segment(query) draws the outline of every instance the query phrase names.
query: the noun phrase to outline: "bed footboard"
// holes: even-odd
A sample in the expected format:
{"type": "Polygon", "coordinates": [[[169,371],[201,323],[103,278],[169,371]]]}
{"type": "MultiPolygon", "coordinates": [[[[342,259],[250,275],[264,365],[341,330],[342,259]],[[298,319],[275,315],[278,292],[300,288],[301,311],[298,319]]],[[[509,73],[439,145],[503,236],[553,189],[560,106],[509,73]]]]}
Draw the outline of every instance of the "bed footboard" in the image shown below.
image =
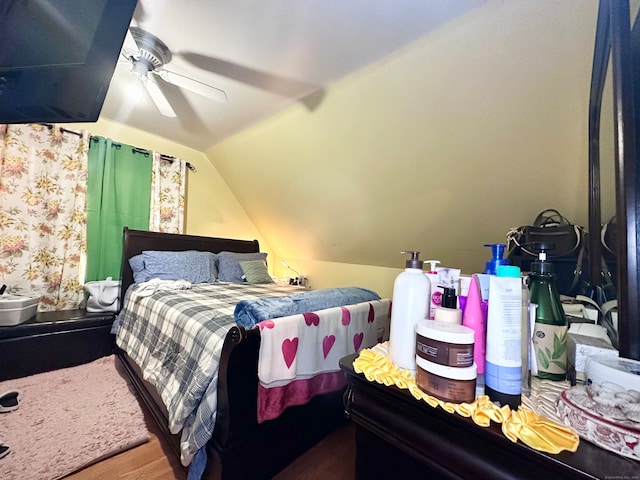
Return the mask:
{"type": "Polygon", "coordinates": [[[305,405],[290,407],[278,418],[258,424],[257,415],[258,376],[257,371],[260,337],[259,329],[247,330],[240,326],[233,326],[225,339],[220,362],[218,390],[218,409],[213,437],[208,446],[209,460],[205,479],[266,479],[272,477],[320,440],[347,421],[342,397],[345,389],[316,397],[305,405]],[[252,461],[247,461],[249,455],[252,461]]]}

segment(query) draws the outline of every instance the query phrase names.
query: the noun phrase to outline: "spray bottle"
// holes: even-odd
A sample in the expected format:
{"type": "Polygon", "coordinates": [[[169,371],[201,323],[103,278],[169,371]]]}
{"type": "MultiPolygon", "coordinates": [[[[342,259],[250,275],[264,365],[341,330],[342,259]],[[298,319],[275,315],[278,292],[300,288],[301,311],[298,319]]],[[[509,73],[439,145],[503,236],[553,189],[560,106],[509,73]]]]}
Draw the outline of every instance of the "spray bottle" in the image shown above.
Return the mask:
{"type": "Polygon", "coordinates": [[[401,368],[408,370],[415,376],[416,366],[415,355],[415,346],[416,342],[415,327],[417,322],[428,318],[428,300],[430,296],[430,283],[423,271],[423,263],[419,258],[419,251],[403,251],[402,254],[410,254],[411,258],[407,260],[405,270],[396,277],[393,290],[389,346],[389,350],[392,363],[401,368]]]}

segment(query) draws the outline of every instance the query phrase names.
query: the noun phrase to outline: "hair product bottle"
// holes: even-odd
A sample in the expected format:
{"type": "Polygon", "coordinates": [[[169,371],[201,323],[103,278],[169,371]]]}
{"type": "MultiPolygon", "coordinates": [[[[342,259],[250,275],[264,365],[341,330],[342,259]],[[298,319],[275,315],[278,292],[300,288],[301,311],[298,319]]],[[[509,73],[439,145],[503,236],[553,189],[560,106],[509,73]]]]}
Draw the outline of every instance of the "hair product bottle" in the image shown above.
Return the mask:
{"type": "Polygon", "coordinates": [[[434,300],[434,296],[438,287],[440,277],[437,271],[437,265],[441,263],[440,261],[436,260],[427,260],[422,263],[430,265],[427,272],[425,274],[430,282],[430,293],[428,301],[429,305],[428,314],[428,319],[434,319],[435,311],[436,307],[440,304],[438,299],[438,305],[434,300]]]}
{"type": "Polygon", "coordinates": [[[478,375],[483,375],[485,370],[485,346],[486,324],[486,307],[483,307],[483,301],[477,274],[472,275],[467,298],[467,303],[463,314],[462,325],[469,327],[474,331],[475,340],[474,353],[474,360],[477,366],[477,371],[478,375]]]}
{"type": "Polygon", "coordinates": [[[419,258],[419,252],[415,251],[400,252],[411,255],[410,259],[406,261],[406,269],[396,277],[393,290],[389,345],[389,350],[392,363],[403,369],[408,369],[415,377],[416,365],[416,341],[415,326],[417,322],[428,318],[428,303],[430,296],[430,282],[423,272],[423,263],[419,258]]]}
{"type": "Polygon", "coordinates": [[[462,324],[462,310],[457,307],[457,299],[455,286],[450,283],[443,286],[443,293],[441,306],[436,308],[434,316],[434,320],[436,321],[455,324],[462,324]]]}
{"type": "Polygon", "coordinates": [[[503,258],[503,256],[506,246],[505,244],[484,244],[485,247],[491,248],[492,254],[491,260],[487,261],[486,264],[484,273],[487,274],[496,275],[497,269],[500,265],[509,265],[509,260],[503,258]]]}
{"type": "Polygon", "coordinates": [[[497,268],[496,276],[490,275],[490,281],[486,341],[485,382],[485,392],[491,400],[502,405],[507,405],[516,410],[521,403],[521,375],[522,371],[521,361],[522,286],[519,267],[502,265],[497,268]]]}
{"type": "Polygon", "coordinates": [[[546,261],[546,250],[550,249],[550,245],[542,243],[534,244],[534,248],[539,251],[537,262],[532,262],[529,283],[530,303],[537,305],[533,335],[534,352],[537,365],[537,374],[539,378],[558,381],[566,379],[567,367],[567,361],[566,340],[568,324],[555,283],[555,277],[553,264],[546,261]]]}

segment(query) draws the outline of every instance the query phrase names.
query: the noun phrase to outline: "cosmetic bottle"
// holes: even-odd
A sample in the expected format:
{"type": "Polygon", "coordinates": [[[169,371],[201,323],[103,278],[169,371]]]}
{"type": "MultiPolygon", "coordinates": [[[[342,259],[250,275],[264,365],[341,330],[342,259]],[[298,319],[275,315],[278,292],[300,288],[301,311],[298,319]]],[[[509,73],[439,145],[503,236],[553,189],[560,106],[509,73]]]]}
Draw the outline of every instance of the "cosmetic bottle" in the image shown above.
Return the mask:
{"type": "Polygon", "coordinates": [[[497,270],[498,266],[503,265],[509,265],[509,260],[503,258],[503,256],[506,246],[505,244],[484,244],[485,247],[491,248],[492,254],[492,258],[486,264],[484,273],[487,274],[496,275],[497,270]]]}
{"type": "Polygon", "coordinates": [[[437,260],[426,260],[423,264],[429,264],[428,270],[425,274],[428,279],[429,279],[430,283],[429,307],[428,316],[429,319],[433,320],[435,313],[436,307],[440,306],[440,296],[442,292],[438,292],[438,286],[440,278],[439,274],[436,269],[438,264],[442,263],[437,260]]]}
{"type": "Polygon", "coordinates": [[[513,266],[501,265],[497,267],[496,276],[490,275],[490,281],[486,337],[485,372],[485,392],[492,401],[502,406],[509,405],[511,409],[517,409],[521,402],[522,375],[521,344],[522,304],[522,284],[519,267],[513,266]]]}
{"type": "Polygon", "coordinates": [[[529,311],[531,307],[529,299],[529,293],[526,275],[521,277],[522,287],[521,334],[521,360],[522,364],[521,379],[521,391],[522,395],[529,396],[531,391],[530,370],[530,349],[532,330],[530,326],[530,315],[529,311]]]}
{"type": "Polygon", "coordinates": [[[462,310],[457,307],[457,299],[455,286],[449,282],[445,285],[443,285],[443,292],[441,306],[435,309],[434,320],[440,322],[456,324],[462,324],[462,310]]]}
{"type": "Polygon", "coordinates": [[[430,295],[430,283],[423,271],[423,263],[419,258],[419,251],[406,251],[401,254],[410,254],[411,258],[406,261],[405,270],[396,277],[393,290],[391,316],[389,347],[391,362],[401,368],[408,370],[415,376],[416,367],[415,352],[416,339],[415,328],[416,323],[427,318],[428,314],[428,299],[430,295]]]}
{"type": "Polygon", "coordinates": [[[484,374],[485,368],[485,358],[486,310],[483,305],[483,301],[477,273],[471,276],[465,309],[463,314],[462,325],[472,329],[474,332],[474,360],[477,366],[477,371],[478,375],[484,374]]]}
{"type": "Polygon", "coordinates": [[[461,275],[458,280],[459,280],[458,291],[458,308],[460,308],[464,316],[470,283],[471,281],[471,276],[465,275],[461,275]]]}
{"type": "Polygon", "coordinates": [[[532,246],[533,250],[538,252],[538,261],[532,263],[529,278],[529,285],[530,303],[537,305],[535,319],[533,338],[535,358],[537,362],[537,376],[542,379],[558,381],[566,379],[567,365],[566,340],[568,324],[555,283],[554,265],[546,260],[546,251],[553,247],[549,244],[537,243],[532,246]]]}

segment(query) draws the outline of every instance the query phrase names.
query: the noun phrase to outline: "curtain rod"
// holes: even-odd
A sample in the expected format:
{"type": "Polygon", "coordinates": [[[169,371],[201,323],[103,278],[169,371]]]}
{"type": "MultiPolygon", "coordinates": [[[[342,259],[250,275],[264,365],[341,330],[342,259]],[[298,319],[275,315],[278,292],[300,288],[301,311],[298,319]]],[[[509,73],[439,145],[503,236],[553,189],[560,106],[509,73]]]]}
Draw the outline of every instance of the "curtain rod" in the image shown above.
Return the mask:
{"type": "MultiPolygon", "coordinates": [[[[61,131],[69,133],[74,135],[81,136],[83,135],[82,132],[75,131],[58,126],[61,131]]],[[[149,151],[138,147],[132,147],[132,151],[135,153],[141,153],[149,156],[149,151]]],[[[160,158],[163,160],[173,162],[177,157],[164,154],[160,154],[160,158]]],[[[197,171],[196,167],[189,162],[186,162],[186,167],[193,172],[196,173],[197,171]]],[[[55,126],[50,123],[39,123],[51,129],[55,126]]],[[[118,148],[121,147],[122,144],[115,142],[112,143],[118,148]]],[[[89,140],[93,140],[94,136],[90,134],[89,140]]]]}

